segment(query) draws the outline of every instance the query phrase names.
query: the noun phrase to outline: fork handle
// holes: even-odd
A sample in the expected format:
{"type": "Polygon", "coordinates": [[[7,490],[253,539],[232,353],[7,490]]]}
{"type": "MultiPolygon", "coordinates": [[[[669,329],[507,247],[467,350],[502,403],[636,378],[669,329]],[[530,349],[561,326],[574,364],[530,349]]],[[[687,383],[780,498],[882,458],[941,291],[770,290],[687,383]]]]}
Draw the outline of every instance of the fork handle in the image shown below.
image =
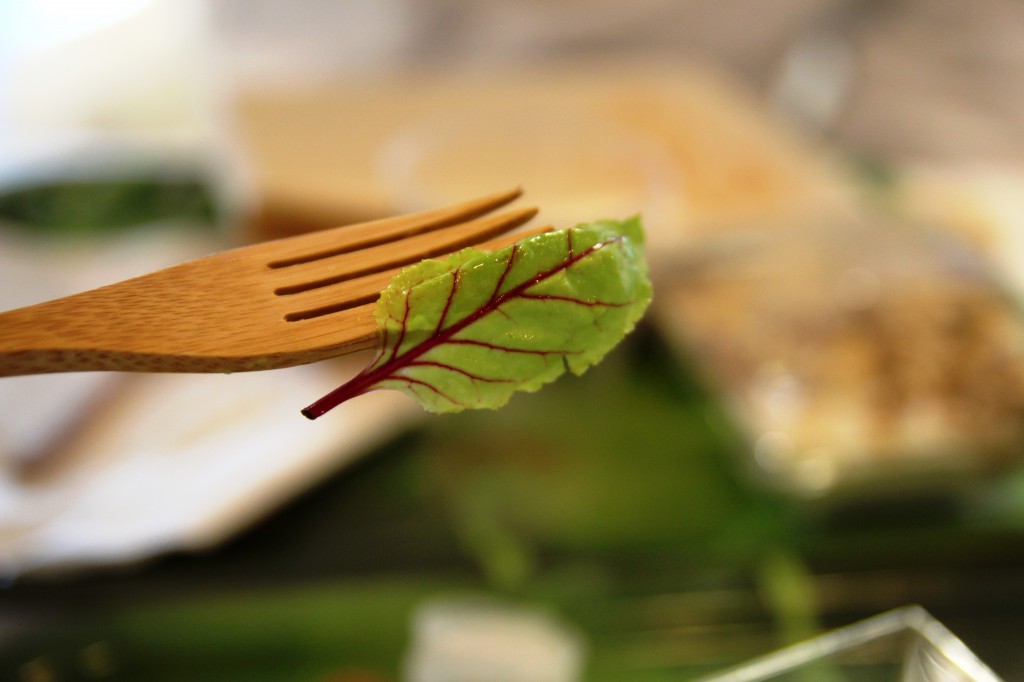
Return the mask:
{"type": "Polygon", "coordinates": [[[188,287],[188,267],[178,267],[27,307],[0,313],[0,377],[63,372],[101,371],[193,373],[225,373],[262,370],[305,364],[373,347],[379,342],[371,304],[303,324],[309,339],[331,334],[334,344],[320,343],[311,350],[305,336],[268,339],[262,328],[271,320],[279,319],[273,310],[246,312],[245,325],[236,320],[211,328],[208,318],[224,316],[219,301],[209,304],[188,287]]]}
{"type": "Polygon", "coordinates": [[[133,361],[127,354],[103,347],[94,330],[75,320],[81,316],[84,293],[28,307],[0,313],[0,376],[8,376],[63,372],[99,370],[128,370],[133,361]]]}
{"type": "Polygon", "coordinates": [[[201,359],[168,354],[146,347],[153,328],[151,320],[133,314],[136,310],[120,286],[114,285],[6,312],[0,313],[0,377],[63,372],[94,371],[174,372],[221,371],[214,367],[203,367],[201,359]]]}
{"type": "MultiPolygon", "coordinates": [[[[210,348],[196,342],[197,333],[191,328],[188,315],[158,318],[152,314],[153,302],[140,294],[137,279],[120,283],[0,314],[0,377],[64,372],[99,371],[192,373],[224,373],[262,370],[310,363],[347,353],[373,348],[379,342],[371,304],[354,309],[343,319],[335,317],[328,325],[339,343],[309,350],[301,340],[295,348],[281,343],[273,347],[260,335],[259,351],[226,353],[215,344],[210,348]],[[346,329],[346,335],[340,337],[336,328],[346,329]]],[[[153,287],[149,297],[162,299],[161,306],[167,307],[169,298],[181,295],[179,286],[153,287]]],[[[184,298],[169,303],[184,306],[184,298]]],[[[318,333],[315,320],[310,333],[318,333]]]]}

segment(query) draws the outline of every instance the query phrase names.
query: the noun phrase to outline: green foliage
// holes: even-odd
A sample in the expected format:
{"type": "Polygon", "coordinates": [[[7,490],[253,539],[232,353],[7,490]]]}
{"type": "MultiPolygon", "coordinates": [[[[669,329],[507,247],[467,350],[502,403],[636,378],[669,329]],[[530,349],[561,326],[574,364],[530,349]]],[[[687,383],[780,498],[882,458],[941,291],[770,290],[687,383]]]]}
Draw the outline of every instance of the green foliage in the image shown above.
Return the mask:
{"type": "Polygon", "coordinates": [[[203,225],[214,224],[220,217],[211,189],[200,180],[188,178],[172,178],[155,175],[122,180],[69,180],[8,189],[0,193],[0,222],[42,234],[88,234],[107,231],[133,229],[148,223],[170,219],[203,225]]]}

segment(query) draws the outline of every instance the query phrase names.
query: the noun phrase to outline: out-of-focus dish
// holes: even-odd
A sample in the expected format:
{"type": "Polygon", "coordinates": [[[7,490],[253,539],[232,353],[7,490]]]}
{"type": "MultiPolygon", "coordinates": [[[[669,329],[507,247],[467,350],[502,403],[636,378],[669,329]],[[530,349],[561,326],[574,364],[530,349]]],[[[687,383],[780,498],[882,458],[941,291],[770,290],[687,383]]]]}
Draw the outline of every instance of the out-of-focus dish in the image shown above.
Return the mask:
{"type": "Polygon", "coordinates": [[[4,560],[0,570],[7,580],[31,573],[105,567],[137,562],[168,551],[204,549],[218,544],[388,437],[417,414],[397,396],[381,393],[356,402],[314,429],[296,410],[296,398],[322,389],[326,370],[307,366],[289,370],[231,375],[138,375],[49,462],[39,462],[28,472],[8,461],[0,476],[0,548],[4,560]]]}
{"type": "Polygon", "coordinates": [[[751,435],[753,455],[760,469],[787,486],[813,492],[900,475],[904,486],[914,473],[920,482],[933,482],[934,474],[991,468],[1014,458],[1024,438],[1024,321],[1017,304],[987,263],[963,241],[946,232],[883,218],[761,234],[737,235],[690,254],[660,286],[656,320],[682,351],[693,356],[751,435]]]}

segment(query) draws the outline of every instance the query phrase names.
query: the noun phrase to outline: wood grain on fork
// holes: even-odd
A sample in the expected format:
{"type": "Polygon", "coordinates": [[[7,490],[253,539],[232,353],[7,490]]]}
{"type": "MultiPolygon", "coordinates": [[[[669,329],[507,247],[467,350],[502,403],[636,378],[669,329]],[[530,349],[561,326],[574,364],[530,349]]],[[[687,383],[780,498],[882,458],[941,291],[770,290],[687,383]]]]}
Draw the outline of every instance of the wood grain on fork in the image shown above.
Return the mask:
{"type": "Polygon", "coordinates": [[[157,372],[228,372],[261,370],[304,364],[373,347],[379,337],[372,310],[380,292],[403,266],[473,245],[496,249],[531,233],[500,236],[526,224],[537,212],[531,208],[494,212],[520,196],[515,189],[444,208],[316,232],[227,251],[94,290],[0,314],[0,376],[94,370],[157,372]]]}

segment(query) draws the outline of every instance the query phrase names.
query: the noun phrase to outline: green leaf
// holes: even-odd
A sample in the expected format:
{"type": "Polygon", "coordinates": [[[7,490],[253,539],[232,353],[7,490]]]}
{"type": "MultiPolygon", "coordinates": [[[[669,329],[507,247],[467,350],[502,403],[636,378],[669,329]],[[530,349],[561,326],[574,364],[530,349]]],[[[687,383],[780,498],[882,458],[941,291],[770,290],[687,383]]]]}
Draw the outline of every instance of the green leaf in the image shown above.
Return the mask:
{"type": "Polygon", "coordinates": [[[578,375],[596,363],[634,327],[649,303],[652,293],[643,252],[643,231],[638,217],[622,221],[602,221],[538,235],[491,254],[469,248],[443,259],[424,261],[402,271],[382,293],[375,311],[383,342],[373,362],[350,381],[302,411],[313,419],[348,399],[376,389],[396,389],[412,395],[430,412],[453,412],[471,408],[497,408],[505,404],[516,390],[536,391],[568,370],[578,375]]]}

